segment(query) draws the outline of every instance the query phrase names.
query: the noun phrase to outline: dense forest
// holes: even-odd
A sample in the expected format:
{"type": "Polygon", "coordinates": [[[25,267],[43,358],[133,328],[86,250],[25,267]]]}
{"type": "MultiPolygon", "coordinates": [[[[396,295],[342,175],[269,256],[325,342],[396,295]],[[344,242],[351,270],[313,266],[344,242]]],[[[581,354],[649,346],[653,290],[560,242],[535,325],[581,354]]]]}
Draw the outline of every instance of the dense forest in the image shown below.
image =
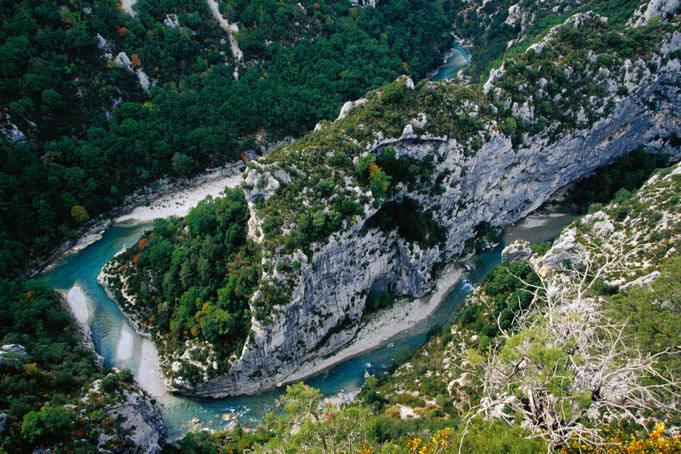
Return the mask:
{"type": "Polygon", "coordinates": [[[180,177],[239,158],[240,151],[255,148],[255,142],[299,135],[313,127],[318,120],[336,117],[341,104],[404,73],[420,78],[441,61],[442,52],[451,45],[450,24],[457,2],[387,0],[372,8],[352,8],[349,1],[255,2],[221,2],[222,15],[242,27],[235,35],[244,53],[243,63],[232,58],[227,31],[221,29],[204,0],[137,1],[132,16],[123,11],[116,0],[78,0],[69,2],[25,0],[1,3],[0,89],[1,105],[0,167],[0,276],[8,277],[47,252],[90,218],[121,202],[126,194],[165,175],[180,177]]]}
{"type": "Polygon", "coordinates": [[[215,352],[219,367],[211,373],[227,371],[229,357],[241,348],[250,330],[250,311],[248,303],[260,279],[260,250],[247,236],[248,208],[242,190],[234,189],[227,192],[224,197],[204,200],[183,219],[156,219],[153,230],[148,232],[132,247],[116,258],[116,272],[124,277],[125,284],[118,299],[123,308],[138,316],[142,327],[157,336],[163,349],[182,354],[185,340],[194,339],[210,343],[215,352]],[[134,301],[128,302],[122,294],[134,295],[134,301]]]}
{"type": "Polygon", "coordinates": [[[106,406],[117,401],[119,391],[134,388],[134,381],[129,372],[109,373],[96,365],[94,351],[80,343],[82,335],[60,298],[54,291],[28,284],[10,283],[3,280],[0,284],[0,344],[4,345],[0,353],[0,410],[0,434],[0,453],[29,453],[41,446],[57,446],[60,452],[95,452],[98,445],[105,449],[121,449],[132,448],[123,432],[104,410],[106,406]],[[97,379],[104,393],[92,392],[90,396],[85,397],[97,379]]]}
{"type": "Polygon", "coordinates": [[[489,1],[474,1],[461,9],[461,13],[455,16],[456,32],[476,51],[471,54],[472,64],[467,73],[474,82],[483,82],[488,78],[490,69],[499,67],[505,58],[517,56],[525,52],[530,45],[545,37],[551,28],[562,23],[571,15],[578,12],[592,11],[607,17],[609,24],[622,25],[626,22],[639,4],[640,0],[580,0],[561,2],[546,2],[538,3],[532,0],[491,0],[489,1]],[[514,5],[521,14],[515,16],[510,15],[514,5]]]}

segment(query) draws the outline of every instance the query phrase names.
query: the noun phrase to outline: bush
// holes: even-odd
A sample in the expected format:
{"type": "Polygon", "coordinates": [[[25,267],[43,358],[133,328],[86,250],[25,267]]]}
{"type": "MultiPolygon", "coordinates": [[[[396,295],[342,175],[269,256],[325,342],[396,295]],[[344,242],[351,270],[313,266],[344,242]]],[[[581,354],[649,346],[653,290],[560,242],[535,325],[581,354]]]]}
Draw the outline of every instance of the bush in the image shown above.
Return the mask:
{"type": "Polygon", "coordinates": [[[543,241],[545,242],[536,243],[531,245],[531,249],[533,253],[544,256],[543,255],[551,248],[552,242],[550,241],[543,241]]]}
{"type": "Polygon", "coordinates": [[[55,439],[59,439],[63,438],[70,424],[71,416],[69,411],[62,407],[48,407],[43,408],[39,411],[32,411],[24,416],[21,431],[22,436],[30,442],[49,441],[54,444],[55,439]]]}

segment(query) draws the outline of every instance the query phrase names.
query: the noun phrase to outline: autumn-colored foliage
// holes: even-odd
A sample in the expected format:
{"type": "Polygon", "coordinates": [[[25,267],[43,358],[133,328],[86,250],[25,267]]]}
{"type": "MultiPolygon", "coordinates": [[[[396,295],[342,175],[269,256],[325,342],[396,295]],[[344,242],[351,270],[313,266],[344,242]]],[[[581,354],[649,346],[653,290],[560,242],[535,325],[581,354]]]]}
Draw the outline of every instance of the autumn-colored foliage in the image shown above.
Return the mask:
{"type": "Polygon", "coordinates": [[[149,242],[148,238],[144,237],[143,237],[138,241],[137,246],[140,251],[144,250],[149,244],[149,242]]]}
{"type": "Polygon", "coordinates": [[[360,447],[359,454],[374,454],[374,450],[373,446],[364,441],[361,445],[360,447]]]}
{"type": "Polygon", "coordinates": [[[142,65],[141,61],[139,57],[136,53],[134,53],[130,56],[130,60],[133,67],[138,67],[142,65]]]}
{"type": "Polygon", "coordinates": [[[138,267],[138,263],[141,256],[141,253],[137,253],[133,258],[132,260],[134,264],[135,267],[138,267]]]}
{"type": "Polygon", "coordinates": [[[119,36],[123,37],[124,34],[126,30],[126,27],[123,26],[118,29],[117,32],[119,36]]]}
{"type": "Polygon", "coordinates": [[[379,166],[373,163],[369,165],[369,173],[372,174],[377,171],[379,170],[379,166]]]}
{"type": "Polygon", "coordinates": [[[86,209],[81,205],[74,205],[71,209],[70,213],[73,220],[79,223],[85,222],[89,219],[89,215],[86,209]]]}
{"type": "Polygon", "coordinates": [[[664,422],[657,423],[655,428],[647,437],[639,438],[634,435],[628,436],[621,432],[615,432],[608,437],[608,443],[604,446],[587,446],[576,441],[569,444],[569,446],[562,449],[560,454],[594,454],[598,453],[615,454],[681,454],[681,441],[678,435],[665,435],[666,426],[664,422]]]}
{"type": "Polygon", "coordinates": [[[38,372],[38,367],[36,363],[28,363],[24,365],[24,371],[29,375],[36,375],[38,372]]]}

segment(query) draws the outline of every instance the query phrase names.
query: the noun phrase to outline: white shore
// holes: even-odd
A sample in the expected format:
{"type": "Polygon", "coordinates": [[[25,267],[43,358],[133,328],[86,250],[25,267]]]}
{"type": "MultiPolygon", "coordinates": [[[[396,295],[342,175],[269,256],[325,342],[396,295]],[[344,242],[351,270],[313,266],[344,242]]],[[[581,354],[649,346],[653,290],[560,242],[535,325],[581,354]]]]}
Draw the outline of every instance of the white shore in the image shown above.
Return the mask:
{"type": "Polygon", "coordinates": [[[448,265],[436,282],[435,290],[426,296],[406,302],[398,302],[391,308],[382,310],[375,314],[358,332],[352,342],[341,350],[326,358],[316,359],[304,364],[284,380],[282,384],[296,382],[317,374],[334,366],[339,363],[373,349],[401,333],[410,329],[430,316],[440,305],[444,299],[463,276],[464,270],[460,265],[448,265]]]}
{"type": "Polygon", "coordinates": [[[151,221],[157,218],[163,218],[173,216],[184,216],[202,200],[209,196],[216,197],[222,194],[225,188],[232,188],[237,186],[242,180],[242,174],[240,172],[234,175],[215,178],[210,178],[205,182],[194,187],[185,189],[165,195],[157,199],[147,206],[140,206],[134,209],[130,212],[115,219],[116,223],[127,221],[144,222],[151,221]]]}
{"type": "Polygon", "coordinates": [[[69,308],[77,323],[82,326],[89,326],[91,318],[92,310],[90,306],[90,303],[81,286],[76,283],[64,296],[69,308]]]}
{"type": "Polygon", "coordinates": [[[165,381],[163,373],[160,368],[157,348],[153,342],[147,338],[142,338],[140,350],[141,351],[137,371],[135,378],[141,388],[153,397],[160,397],[168,394],[165,385],[165,381]]]}
{"type": "Polygon", "coordinates": [[[76,324],[81,332],[81,340],[84,347],[93,351],[95,355],[95,361],[101,367],[103,364],[103,357],[96,351],[92,337],[90,323],[92,319],[93,311],[92,303],[80,285],[77,282],[72,288],[67,291],[63,290],[57,290],[67,308],[70,312],[74,319],[76,324]]]}

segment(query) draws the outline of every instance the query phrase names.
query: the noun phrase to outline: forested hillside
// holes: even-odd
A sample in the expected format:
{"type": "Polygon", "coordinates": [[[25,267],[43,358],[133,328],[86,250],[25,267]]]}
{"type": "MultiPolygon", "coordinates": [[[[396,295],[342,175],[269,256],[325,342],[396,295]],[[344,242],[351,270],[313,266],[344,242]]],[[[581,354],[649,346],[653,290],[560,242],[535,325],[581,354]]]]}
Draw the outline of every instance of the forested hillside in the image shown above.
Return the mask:
{"type": "Polygon", "coordinates": [[[472,55],[472,65],[467,72],[474,82],[483,82],[488,76],[491,68],[497,68],[502,64],[504,57],[511,57],[523,53],[532,44],[544,38],[550,28],[563,22],[571,15],[578,12],[593,11],[608,18],[608,23],[612,25],[621,25],[631,18],[633,12],[641,2],[637,0],[552,0],[538,3],[532,0],[497,0],[485,1],[475,0],[465,4],[460,13],[454,18],[457,32],[475,51],[472,55]]]}
{"type": "Polygon", "coordinates": [[[238,33],[221,28],[206,0],[137,1],[128,15],[115,0],[71,1],[25,0],[1,3],[0,90],[2,101],[0,149],[1,246],[0,275],[7,277],[49,251],[74,229],[104,210],[120,203],[125,195],[166,175],[180,177],[239,158],[240,152],[285,136],[298,136],[313,127],[317,121],[334,117],[343,103],[406,72],[420,78],[441,61],[442,52],[451,45],[450,26],[455,9],[455,1],[385,1],[372,8],[351,8],[350,1],[256,2],[220,2],[221,13],[240,28],[238,33]],[[229,43],[233,33],[244,57],[235,59],[229,43]]]}
{"type": "MultiPolygon", "coordinates": [[[[223,453],[554,453],[681,454],[680,417],[681,323],[681,166],[668,161],[681,157],[681,22],[678,0],[251,0],[4,0],[0,10],[0,453],[76,452],[223,453]],[[386,308],[428,295],[443,267],[499,240],[500,227],[523,218],[581,177],[562,202],[582,215],[553,242],[511,245],[518,260],[497,265],[443,326],[433,329],[422,346],[399,353],[389,370],[367,375],[357,398],[327,400],[315,389],[297,382],[277,399],[277,410],[255,426],[237,423],[227,432],[211,430],[222,421],[215,409],[175,396],[165,408],[194,432],[167,444],[162,406],[139,388],[130,371],[109,369],[92,350],[89,328],[75,324],[61,295],[24,278],[20,274],[142,186],[158,187],[160,177],[178,180],[266,149],[269,155],[247,162],[240,186],[204,200],[183,217],[162,219],[103,267],[98,280],[139,332],[151,335],[159,352],[138,351],[140,368],[157,363],[171,392],[213,398],[260,392],[323,370],[319,365],[349,345],[386,308]],[[439,65],[456,35],[472,50],[472,65],[460,80],[430,82],[425,75],[439,65]],[[289,136],[298,140],[281,146],[270,145],[289,136]]],[[[133,344],[122,328],[115,354],[133,344]]]]}
{"type": "Polygon", "coordinates": [[[137,385],[128,371],[117,372],[101,368],[89,340],[83,344],[83,334],[60,298],[54,291],[31,285],[2,282],[0,288],[0,385],[0,453],[30,453],[45,447],[52,447],[53,452],[131,452],[136,449],[149,450],[158,449],[163,440],[161,409],[137,385]],[[153,430],[162,430],[146,445],[142,444],[136,433],[145,429],[134,414],[153,420],[157,423],[153,430]]]}
{"type": "Polygon", "coordinates": [[[260,251],[257,245],[247,237],[248,208],[242,191],[234,188],[221,198],[203,201],[183,219],[157,220],[153,229],[142,237],[137,244],[120,255],[103,269],[102,280],[114,298],[137,322],[139,328],[152,333],[165,359],[162,364],[168,378],[177,375],[200,381],[228,372],[230,356],[239,353],[250,330],[250,300],[260,279],[260,251]],[[166,359],[181,357],[189,352],[196,361],[174,361],[166,359]],[[196,367],[211,363],[214,367],[196,367]]]}

